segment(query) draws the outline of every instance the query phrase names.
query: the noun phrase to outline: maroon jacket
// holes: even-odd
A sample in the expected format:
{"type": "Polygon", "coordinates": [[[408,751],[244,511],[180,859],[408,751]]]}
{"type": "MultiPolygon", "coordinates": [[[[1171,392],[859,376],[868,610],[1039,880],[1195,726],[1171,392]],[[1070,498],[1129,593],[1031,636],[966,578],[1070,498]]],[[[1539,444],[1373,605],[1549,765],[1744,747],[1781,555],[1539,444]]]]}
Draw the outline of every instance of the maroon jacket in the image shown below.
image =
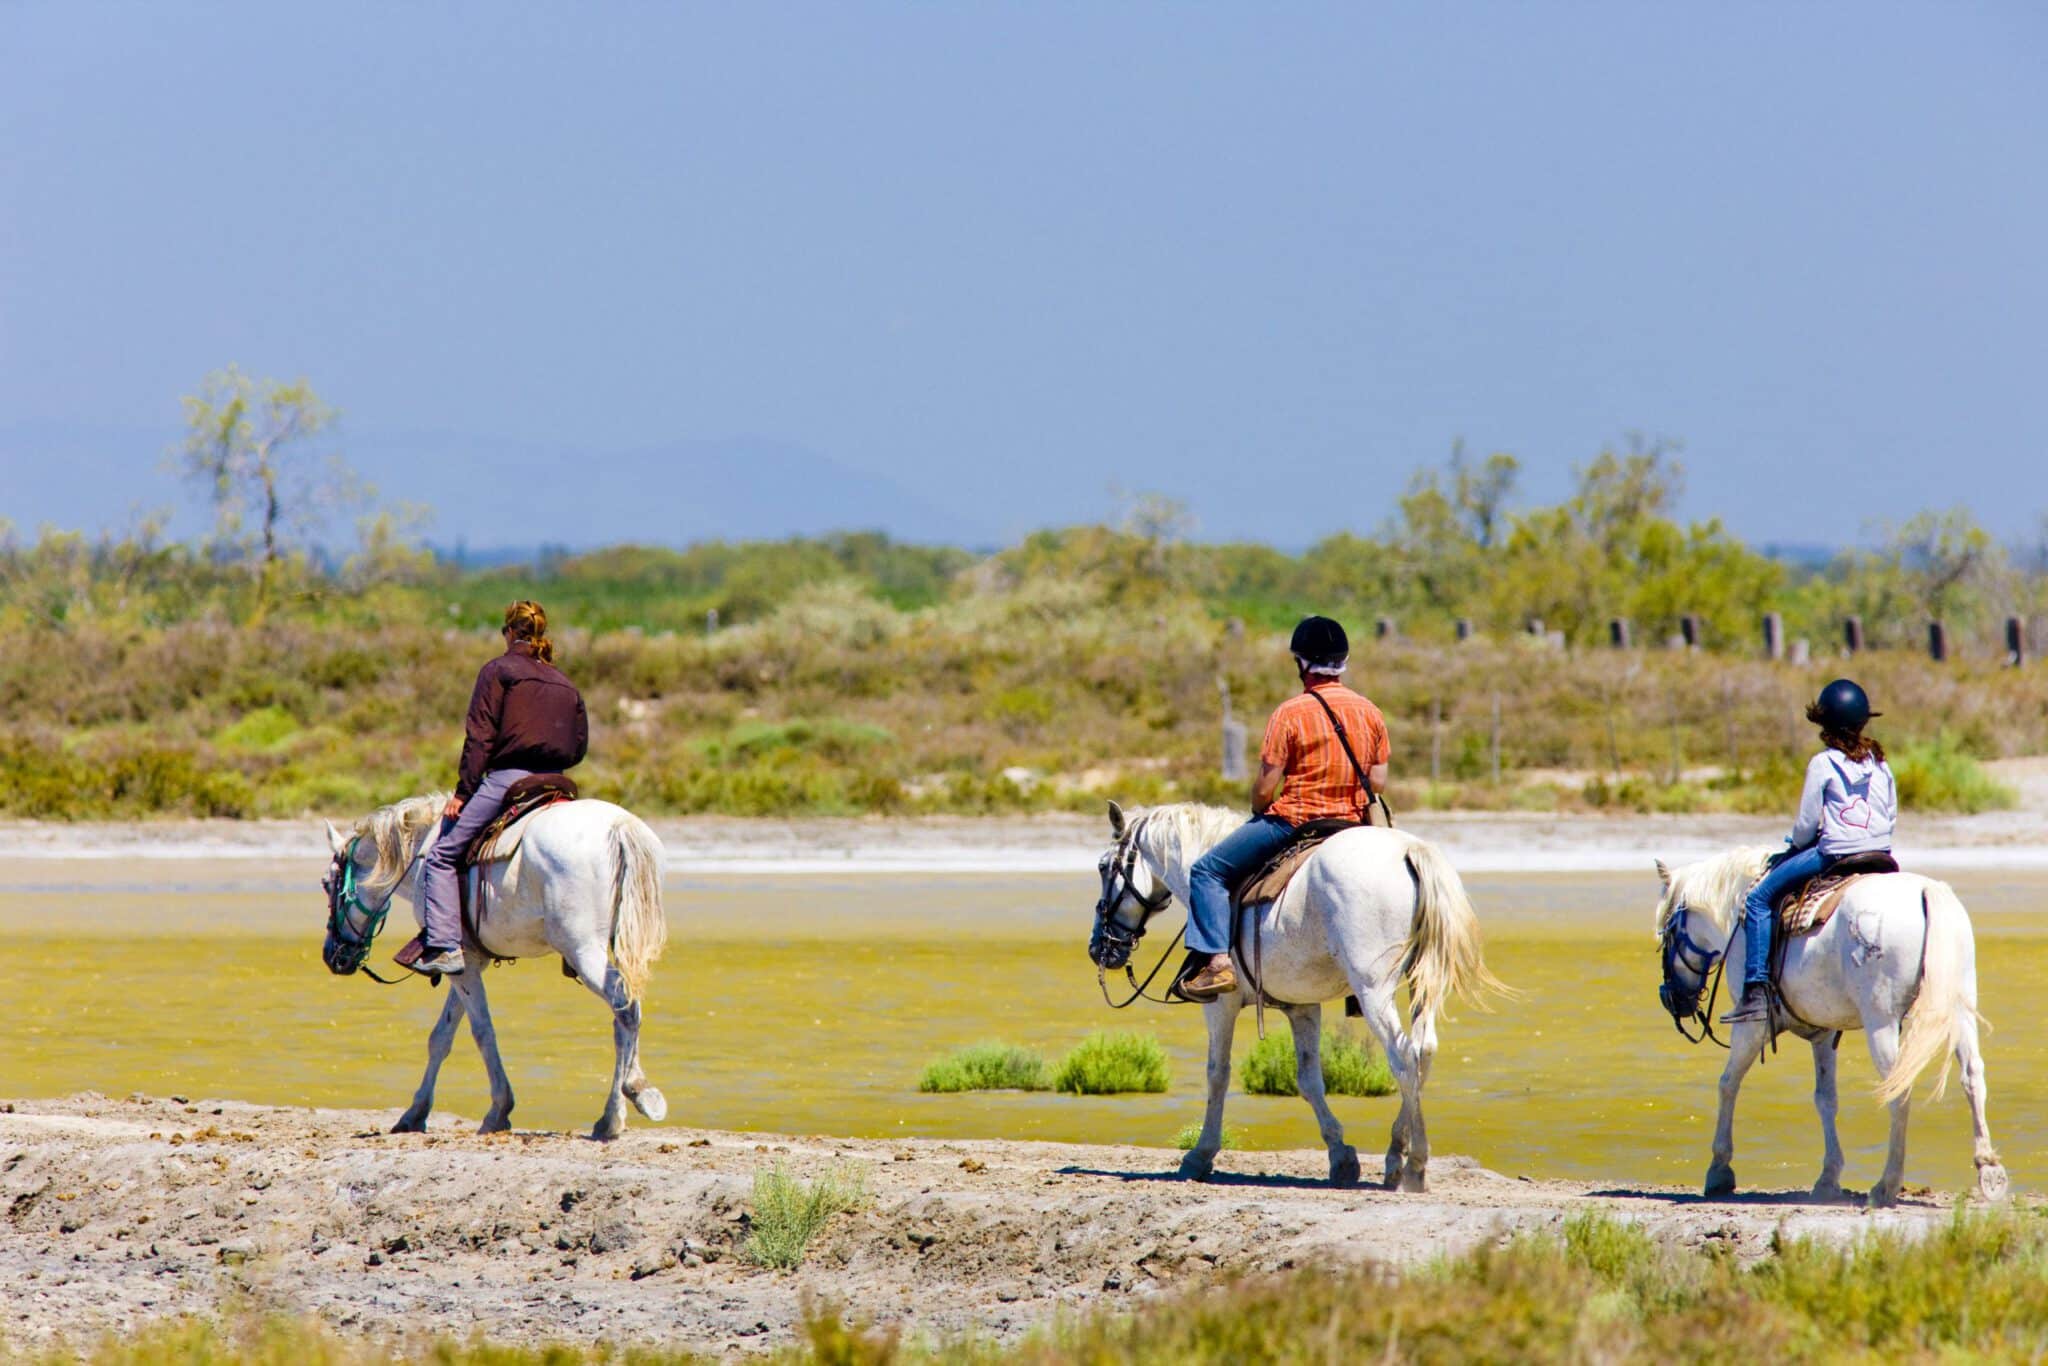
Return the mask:
{"type": "Polygon", "coordinates": [[[506,653],[490,661],[480,670],[468,709],[457,794],[467,801],[488,771],[513,767],[536,772],[562,772],[580,762],[587,752],[588,732],[585,705],[575,687],[555,666],[537,659],[529,642],[514,641],[506,653]]]}

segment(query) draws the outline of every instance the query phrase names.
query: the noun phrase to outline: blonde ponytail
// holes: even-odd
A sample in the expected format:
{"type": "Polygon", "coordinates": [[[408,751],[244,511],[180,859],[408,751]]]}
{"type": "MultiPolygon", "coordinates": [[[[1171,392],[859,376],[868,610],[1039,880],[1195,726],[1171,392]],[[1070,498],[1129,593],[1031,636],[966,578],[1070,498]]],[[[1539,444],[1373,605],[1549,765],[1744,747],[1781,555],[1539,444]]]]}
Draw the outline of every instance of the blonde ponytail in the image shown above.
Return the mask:
{"type": "Polygon", "coordinates": [[[518,600],[505,609],[504,629],[516,641],[524,640],[531,645],[537,658],[544,662],[552,662],[554,655],[553,643],[547,634],[547,616],[543,607],[534,600],[518,600]]]}

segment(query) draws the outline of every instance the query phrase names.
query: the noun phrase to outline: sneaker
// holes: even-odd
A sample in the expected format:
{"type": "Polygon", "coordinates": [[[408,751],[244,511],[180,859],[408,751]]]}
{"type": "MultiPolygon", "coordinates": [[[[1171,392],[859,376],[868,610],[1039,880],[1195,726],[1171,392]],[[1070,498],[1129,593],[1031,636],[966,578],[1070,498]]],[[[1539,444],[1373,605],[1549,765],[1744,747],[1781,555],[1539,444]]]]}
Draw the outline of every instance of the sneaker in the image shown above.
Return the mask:
{"type": "Polygon", "coordinates": [[[1767,984],[1759,982],[1748,984],[1738,1005],[1720,1018],[1719,1022],[1725,1024],[1752,1022],[1769,1022],[1772,1013],[1767,984]]]}
{"type": "Polygon", "coordinates": [[[447,975],[459,974],[465,969],[465,963],[461,947],[438,949],[426,947],[419,957],[408,965],[413,971],[424,975],[437,973],[447,975]]]}
{"type": "Polygon", "coordinates": [[[1205,962],[1197,971],[1183,976],[1176,982],[1175,991],[1187,1000],[1206,1003],[1237,989],[1238,980],[1233,967],[1227,962],[1220,967],[1205,962]]]}

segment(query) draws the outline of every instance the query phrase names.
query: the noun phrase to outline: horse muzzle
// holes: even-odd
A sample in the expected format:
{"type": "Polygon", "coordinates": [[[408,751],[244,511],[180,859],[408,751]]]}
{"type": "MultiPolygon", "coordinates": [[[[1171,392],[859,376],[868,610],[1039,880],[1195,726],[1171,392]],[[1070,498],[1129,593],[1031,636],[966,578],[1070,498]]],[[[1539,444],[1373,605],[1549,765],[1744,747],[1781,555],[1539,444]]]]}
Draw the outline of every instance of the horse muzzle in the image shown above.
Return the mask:
{"type": "Polygon", "coordinates": [[[1115,970],[1125,967],[1131,958],[1139,936],[1120,925],[1111,916],[1098,915],[1088,946],[1088,954],[1091,961],[1100,968],[1115,970]]]}
{"type": "Polygon", "coordinates": [[[332,974],[344,976],[354,974],[363,966],[369,951],[369,943],[352,943],[331,933],[327,936],[323,949],[323,961],[332,974]]]}
{"type": "Polygon", "coordinates": [[[1659,986],[1659,1000],[1664,1009],[1676,1020],[1684,1021],[1693,1017],[1698,1013],[1701,993],[1699,989],[1679,987],[1668,979],[1659,986]]]}

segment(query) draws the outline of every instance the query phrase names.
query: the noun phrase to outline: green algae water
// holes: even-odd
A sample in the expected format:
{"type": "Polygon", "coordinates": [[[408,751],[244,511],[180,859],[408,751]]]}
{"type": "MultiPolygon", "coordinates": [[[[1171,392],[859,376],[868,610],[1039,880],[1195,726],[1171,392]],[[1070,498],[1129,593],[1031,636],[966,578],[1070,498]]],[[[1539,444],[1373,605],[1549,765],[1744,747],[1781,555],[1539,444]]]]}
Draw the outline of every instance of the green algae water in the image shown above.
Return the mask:
{"type": "MultiPolygon", "coordinates": [[[[862,875],[668,880],[672,940],[647,998],[642,1060],[678,1124],[808,1134],[1064,1140],[1162,1146],[1200,1116],[1204,1031],[1194,1008],[1107,1009],[1084,951],[1096,887],[1089,875],[862,875]],[[1174,1078],[1166,1095],[918,1094],[924,1063],[960,1045],[994,1038],[1058,1055],[1092,1029],[1150,1029],[1168,1046],[1174,1078]]],[[[439,992],[329,976],[319,960],[323,919],[317,868],[257,862],[203,865],[171,861],[22,861],[0,866],[0,1096],[175,1094],[283,1105],[401,1110],[417,1082],[439,992]]],[[[1684,1043],[1656,1004],[1657,965],[1648,927],[1657,885],[1648,874],[1470,878],[1492,968],[1522,994],[1490,1012],[1454,1005],[1425,1098],[1433,1150],[1466,1155],[1509,1175],[1693,1186],[1704,1174],[1721,1052],[1684,1043]]],[[[2048,1035],[2035,1012],[2048,974],[2048,878],[2031,872],[1954,878],[1976,924],[1994,1135],[2020,1190],[2048,1171],[2048,1035]]],[[[609,1014],[550,959],[493,968],[486,979],[522,1128],[586,1129],[600,1109],[610,1070],[609,1014]]],[[[1738,1115],[1736,1169],[1744,1186],[1797,1187],[1811,1183],[1821,1156],[1807,1045],[1790,1039],[1746,1083],[1738,1115]]],[[[1915,1107],[1907,1180],[1960,1191],[1972,1181],[1967,1113],[1956,1086],[1942,1103],[1915,1107]]],[[[1842,1133],[1852,1187],[1875,1178],[1886,1131],[1860,1034],[1844,1038],[1842,1133]]],[[[1299,1099],[1232,1095],[1226,1119],[1247,1149],[1315,1147],[1315,1128],[1299,1099]]],[[[474,1118],[487,1103],[481,1067],[464,1032],[442,1075],[437,1111],[474,1118]]],[[[1395,1100],[1334,1097],[1336,1111],[1376,1172],[1395,1100]]],[[[1254,1040],[1250,1011],[1236,1035],[1239,1059],[1254,1040]]],[[[382,964],[406,936],[395,929],[372,960],[382,964]]],[[[1140,947],[1141,968],[1165,945],[1157,934],[1140,947]]]]}

